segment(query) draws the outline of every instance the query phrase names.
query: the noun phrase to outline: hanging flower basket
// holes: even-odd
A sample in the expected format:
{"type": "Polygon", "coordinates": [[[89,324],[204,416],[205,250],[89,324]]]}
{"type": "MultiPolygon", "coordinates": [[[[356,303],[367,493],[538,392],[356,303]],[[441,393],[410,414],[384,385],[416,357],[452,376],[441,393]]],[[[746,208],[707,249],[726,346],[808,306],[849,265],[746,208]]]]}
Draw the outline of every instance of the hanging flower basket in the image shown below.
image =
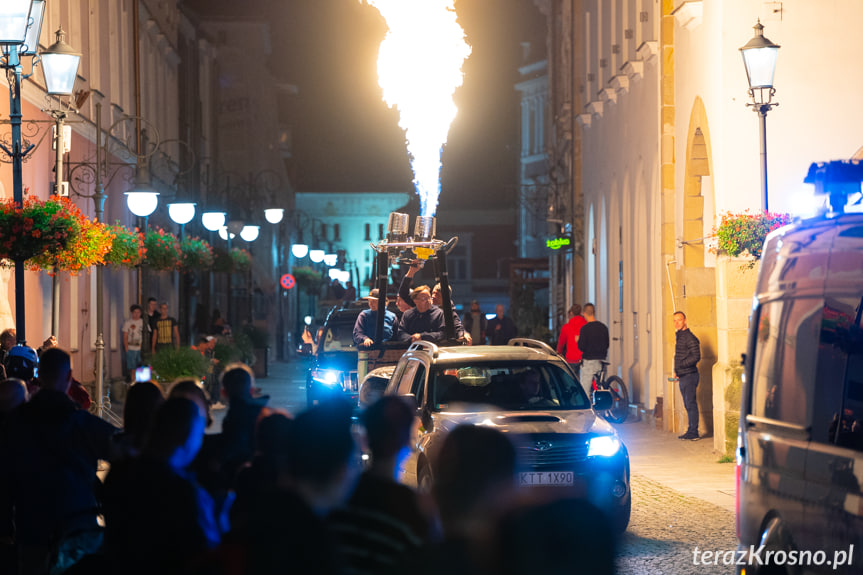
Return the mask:
{"type": "Polygon", "coordinates": [[[209,243],[197,237],[187,237],[180,243],[180,247],[182,255],[182,261],[181,265],[184,270],[189,271],[195,270],[208,269],[212,267],[214,262],[213,250],[209,243]]]}
{"type": "Polygon", "coordinates": [[[317,294],[320,290],[323,279],[322,273],[317,271],[310,267],[306,266],[297,266],[292,269],[292,274],[295,278],[298,289],[308,294],[312,295],[317,294]]]}
{"type": "Polygon", "coordinates": [[[80,233],[80,220],[84,219],[75,205],[67,199],[54,196],[45,201],[30,196],[24,199],[22,207],[18,207],[11,198],[0,200],[0,259],[12,261],[30,259],[47,251],[60,252],[80,233]]]}
{"type": "Polygon", "coordinates": [[[234,271],[241,271],[248,270],[251,265],[251,255],[249,251],[239,248],[232,248],[231,252],[231,256],[234,271]]]}
{"type": "Polygon", "coordinates": [[[143,234],[137,228],[131,229],[125,227],[118,223],[109,227],[110,231],[114,235],[111,247],[105,258],[106,263],[114,266],[131,269],[141,264],[146,253],[143,234]]]}
{"type": "Polygon", "coordinates": [[[214,261],[212,269],[217,272],[228,273],[232,273],[247,270],[251,265],[251,256],[248,251],[240,248],[232,248],[230,254],[224,248],[213,248],[214,261]]]}
{"type": "Polygon", "coordinates": [[[144,239],[145,255],[145,261],[148,266],[157,271],[169,271],[177,269],[181,260],[181,253],[179,243],[174,235],[161,229],[147,231],[144,239]]]}
{"type": "Polygon", "coordinates": [[[58,251],[48,250],[28,260],[28,267],[33,270],[44,270],[52,274],[56,271],[65,271],[75,275],[83,269],[89,270],[92,266],[105,263],[105,258],[112,246],[114,235],[107,225],[88,219],[82,215],[79,221],[80,231],[68,243],[64,249],[58,251]]]}
{"type": "Polygon", "coordinates": [[[761,257],[764,240],[768,233],[791,222],[791,215],[782,213],[762,212],[751,213],[746,211],[741,213],[734,213],[728,212],[721,215],[720,223],[714,230],[714,235],[716,239],[716,247],[712,250],[718,253],[724,253],[732,257],[748,255],[751,259],[748,267],[753,267],[761,257]]]}

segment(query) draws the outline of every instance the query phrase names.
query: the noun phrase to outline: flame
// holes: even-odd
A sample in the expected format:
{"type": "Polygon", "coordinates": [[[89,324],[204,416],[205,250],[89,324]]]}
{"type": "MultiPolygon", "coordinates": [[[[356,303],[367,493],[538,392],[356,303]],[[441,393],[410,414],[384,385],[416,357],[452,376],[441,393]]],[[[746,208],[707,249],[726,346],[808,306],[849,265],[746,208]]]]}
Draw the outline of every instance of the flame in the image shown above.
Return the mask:
{"type": "Polygon", "coordinates": [[[400,112],[399,126],[405,130],[407,149],[414,176],[413,182],[421,202],[421,216],[433,216],[436,211],[440,189],[441,151],[457,109],[453,101],[453,94],[463,81],[461,66],[472,50],[465,41],[464,32],[458,23],[452,0],[364,0],[370,5],[376,8],[386,21],[389,30],[380,47],[378,62],[378,78],[385,102],[400,112]]]}

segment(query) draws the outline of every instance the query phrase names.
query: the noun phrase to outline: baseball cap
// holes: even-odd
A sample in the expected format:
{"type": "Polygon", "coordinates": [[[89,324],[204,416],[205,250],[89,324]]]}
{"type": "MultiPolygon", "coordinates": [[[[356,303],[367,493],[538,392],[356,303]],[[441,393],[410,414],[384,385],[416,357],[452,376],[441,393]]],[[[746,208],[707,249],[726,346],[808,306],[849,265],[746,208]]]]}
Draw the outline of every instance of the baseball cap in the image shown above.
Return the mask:
{"type": "Polygon", "coordinates": [[[208,342],[212,341],[216,338],[213,336],[209,335],[205,337],[205,340],[208,342]]]}
{"type": "Polygon", "coordinates": [[[378,299],[379,297],[379,288],[375,288],[370,291],[368,297],[367,295],[367,299],[378,299]]]}
{"type": "Polygon", "coordinates": [[[31,347],[24,345],[16,345],[8,351],[6,359],[6,371],[8,377],[16,377],[24,380],[28,382],[34,378],[34,371],[38,364],[38,356],[35,350],[31,347]]]}

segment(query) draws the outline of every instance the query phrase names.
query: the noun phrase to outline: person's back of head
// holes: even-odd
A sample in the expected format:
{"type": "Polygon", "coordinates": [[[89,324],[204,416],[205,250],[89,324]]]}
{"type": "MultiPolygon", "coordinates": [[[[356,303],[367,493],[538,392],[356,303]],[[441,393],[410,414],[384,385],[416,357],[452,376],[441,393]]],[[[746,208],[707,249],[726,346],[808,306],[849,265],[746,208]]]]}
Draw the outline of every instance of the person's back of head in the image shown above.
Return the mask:
{"type": "Polygon", "coordinates": [[[39,380],[41,389],[51,389],[65,393],[68,389],[72,379],[71,364],[71,357],[69,353],[58,347],[53,347],[44,351],[39,361],[39,380]]]}
{"type": "Polygon", "coordinates": [[[205,416],[207,428],[213,423],[209,407],[209,396],[203,387],[200,381],[194,378],[182,378],[175,381],[171,386],[168,392],[168,398],[179,397],[185,397],[194,401],[202,409],[205,416]]]}
{"type": "Polygon", "coordinates": [[[460,425],[448,434],[438,455],[433,492],[438,505],[445,532],[450,534],[459,530],[461,524],[475,516],[482,514],[482,509],[496,506],[500,498],[506,498],[515,485],[516,469],[516,454],[514,446],[504,434],[492,428],[470,425],[460,425]]]}
{"type": "Polygon", "coordinates": [[[177,469],[182,469],[192,462],[202,443],[204,430],[204,415],[199,405],[193,400],[186,397],[169,397],[156,411],[145,444],[145,452],[150,456],[167,462],[177,469]]]}
{"type": "Polygon", "coordinates": [[[579,572],[601,575],[612,575],[615,571],[615,536],[608,518],[601,510],[585,499],[577,498],[564,498],[538,503],[528,504],[508,512],[499,522],[497,526],[490,555],[494,557],[497,564],[492,566],[492,571],[504,575],[531,575],[535,573],[550,575],[567,575],[573,572],[573,566],[577,564],[579,572]]]}
{"type": "Polygon", "coordinates": [[[284,413],[272,412],[264,417],[258,422],[255,439],[257,452],[275,461],[282,463],[288,462],[293,420],[284,413]]]}
{"type": "Polygon", "coordinates": [[[368,407],[362,415],[362,421],[366,430],[368,445],[372,453],[373,461],[378,459],[394,457],[403,449],[409,445],[411,431],[414,421],[414,414],[406,401],[399,397],[388,396],[380,399],[368,407]]]}
{"type": "Polygon", "coordinates": [[[28,397],[26,384],[23,380],[16,378],[7,378],[0,381],[0,414],[10,412],[20,405],[26,402],[28,397]]]}
{"type": "Polygon", "coordinates": [[[575,317],[581,314],[582,312],[582,306],[579,304],[573,304],[570,309],[569,312],[571,317],[575,317]]]}
{"type": "Polygon", "coordinates": [[[592,303],[586,303],[583,307],[583,314],[586,319],[595,319],[595,305],[592,303]]]}
{"type": "Polygon", "coordinates": [[[311,506],[321,512],[325,512],[330,507],[343,503],[349,495],[356,479],[352,459],[355,455],[356,446],[351,431],[352,406],[343,400],[330,400],[315,406],[298,415],[292,426],[289,454],[291,475],[300,492],[311,506]]]}
{"type": "Polygon", "coordinates": [[[228,364],[223,372],[221,382],[229,401],[236,400],[248,400],[251,396],[251,391],[254,381],[254,375],[251,369],[247,365],[240,363],[228,364]]]}
{"type": "Polygon", "coordinates": [[[16,343],[17,335],[15,328],[7,328],[0,333],[0,346],[7,351],[13,347],[16,343]]]}
{"type": "Polygon", "coordinates": [[[124,431],[133,438],[133,446],[137,448],[141,447],[157,410],[164,402],[164,396],[161,388],[157,383],[150,381],[143,381],[133,384],[127,394],[124,406],[123,417],[124,431]]]}

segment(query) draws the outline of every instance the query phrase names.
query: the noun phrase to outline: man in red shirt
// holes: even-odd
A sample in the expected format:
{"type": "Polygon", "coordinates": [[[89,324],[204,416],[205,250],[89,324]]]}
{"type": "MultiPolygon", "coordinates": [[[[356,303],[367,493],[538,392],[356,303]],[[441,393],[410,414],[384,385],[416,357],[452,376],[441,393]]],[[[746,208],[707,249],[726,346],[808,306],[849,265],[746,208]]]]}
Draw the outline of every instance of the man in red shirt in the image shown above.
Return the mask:
{"type": "Polygon", "coordinates": [[[575,304],[569,309],[570,319],[562,328],[557,346],[557,353],[563,355],[568,362],[578,374],[578,368],[577,364],[581,362],[582,358],[582,353],[578,346],[579,335],[582,327],[587,323],[585,318],[581,315],[582,309],[580,304],[575,304]]]}

